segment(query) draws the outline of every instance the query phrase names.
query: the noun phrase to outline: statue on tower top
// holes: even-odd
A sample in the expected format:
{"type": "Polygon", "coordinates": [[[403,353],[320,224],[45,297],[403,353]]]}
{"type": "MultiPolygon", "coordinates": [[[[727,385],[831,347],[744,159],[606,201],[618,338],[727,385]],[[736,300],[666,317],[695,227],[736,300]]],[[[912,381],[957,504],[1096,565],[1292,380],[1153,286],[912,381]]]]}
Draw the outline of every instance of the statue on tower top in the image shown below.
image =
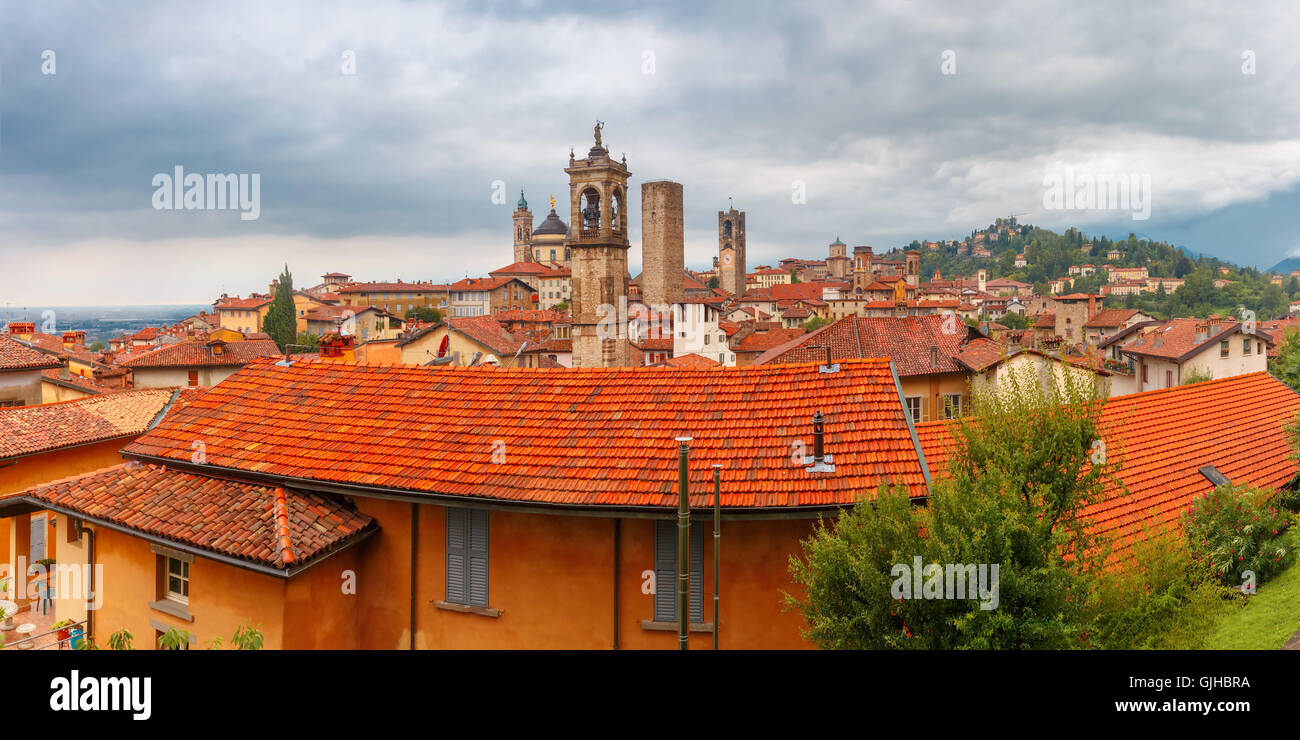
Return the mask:
{"type": "Polygon", "coordinates": [[[594,128],[595,147],[602,147],[602,140],[601,131],[603,127],[604,123],[598,120],[597,121],[594,128]]]}

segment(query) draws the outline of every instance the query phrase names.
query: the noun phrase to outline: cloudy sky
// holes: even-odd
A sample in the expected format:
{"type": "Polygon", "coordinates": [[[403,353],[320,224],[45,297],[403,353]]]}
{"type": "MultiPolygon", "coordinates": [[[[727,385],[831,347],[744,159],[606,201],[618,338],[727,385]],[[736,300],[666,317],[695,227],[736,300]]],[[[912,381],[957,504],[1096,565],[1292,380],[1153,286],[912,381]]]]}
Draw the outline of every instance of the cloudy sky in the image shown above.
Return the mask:
{"type": "Polygon", "coordinates": [[[1300,246],[1300,18],[1293,2],[940,2],[897,0],[873,3],[660,2],[622,9],[615,3],[567,2],[39,2],[0,0],[0,257],[8,267],[0,305],[206,303],[219,294],[261,290],[286,261],[302,286],[331,270],[364,279],[447,280],[479,275],[511,261],[511,210],[522,186],[540,222],[548,193],[564,198],[568,152],[588,149],[594,120],[605,121],[605,144],[631,168],[632,272],[639,266],[639,182],[666,177],[684,183],[688,265],[706,267],[715,253],[716,213],[730,198],[746,212],[751,265],[791,255],[821,257],[832,238],[887,249],[918,239],[957,237],[1012,212],[1035,224],[1125,237],[1130,231],[1265,269],[1300,246]],[[155,210],[155,176],[181,166],[189,173],[259,174],[260,217],[243,221],[238,211],[155,210]],[[1150,218],[1134,221],[1132,209],[1048,209],[1045,178],[1066,173],[1149,177],[1150,218]]]}

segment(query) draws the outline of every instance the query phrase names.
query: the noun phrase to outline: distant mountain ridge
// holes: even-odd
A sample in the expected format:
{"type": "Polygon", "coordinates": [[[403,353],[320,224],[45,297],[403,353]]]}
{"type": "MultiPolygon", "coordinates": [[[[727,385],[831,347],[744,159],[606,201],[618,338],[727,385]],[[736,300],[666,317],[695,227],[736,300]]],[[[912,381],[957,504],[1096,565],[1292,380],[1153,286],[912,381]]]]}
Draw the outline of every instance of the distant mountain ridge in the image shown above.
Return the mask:
{"type": "Polygon", "coordinates": [[[1270,272],[1283,275],[1290,275],[1291,271],[1300,269],[1300,257],[1290,257],[1282,260],[1267,271],[1270,272]]]}

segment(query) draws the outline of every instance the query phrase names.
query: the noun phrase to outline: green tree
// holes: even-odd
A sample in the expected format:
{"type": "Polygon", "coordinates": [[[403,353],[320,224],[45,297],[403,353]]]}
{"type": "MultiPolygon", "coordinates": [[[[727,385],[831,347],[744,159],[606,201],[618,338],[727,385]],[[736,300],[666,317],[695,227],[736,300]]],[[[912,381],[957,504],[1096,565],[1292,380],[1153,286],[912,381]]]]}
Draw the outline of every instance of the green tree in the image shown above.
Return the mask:
{"type": "Polygon", "coordinates": [[[1182,379],[1180,385],[1186,385],[1213,380],[1213,376],[1211,372],[1198,366],[1194,366],[1187,369],[1182,375],[1182,379]]]}
{"type": "Polygon", "coordinates": [[[1300,393],[1300,328],[1293,327],[1286,330],[1282,339],[1278,344],[1277,356],[1269,361],[1269,372],[1276,378],[1300,393]]]}
{"type": "Polygon", "coordinates": [[[814,316],[803,323],[803,327],[806,332],[812,332],[830,323],[828,319],[820,316],[814,316]]]}
{"type": "Polygon", "coordinates": [[[309,352],[319,350],[320,336],[306,332],[302,332],[296,335],[294,342],[294,351],[299,352],[305,351],[309,352]]]}
{"type": "Polygon", "coordinates": [[[793,268],[790,270],[791,284],[797,284],[802,282],[799,277],[796,269],[793,268]]]}
{"type": "Polygon", "coordinates": [[[292,276],[286,264],[279,277],[272,302],[263,321],[263,329],[277,344],[282,351],[287,344],[293,343],[297,336],[297,318],[293,295],[294,291],[292,276]]]}
{"type": "Polygon", "coordinates": [[[708,281],[707,284],[710,289],[717,289],[720,284],[719,280],[717,276],[711,276],[708,281]]]}
{"type": "Polygon", "coordinates": [[[442,313],[437,309],[432,307],[422,306],[417,306],[405,312],[405,319],[414,319],[426,323],[437,323],[442,321],[442,313]]]}
{"type": "Polygon", "coordinates": [[[1045,382],[1029,369],[1004,375],[997,390],[978,386],[971,392],[975,419],[958,419],[952,429],[956,445],[944,476],[936,475],[927,507],[915,508],[901,490],[882,488],[873,501],[862,501],[832,524],[820,523],[812,537],[801,544],[803,559],[791,558],[791,574],[807,595],[803,601],[787,596],[787,603],[802,612],[809,626],[807,636],[821,647],[888,649],[919,648],[1066,648],[1081,645],[1093,616],[1093,585],[1107,552],[1106,543],[1084,526],[1083,509],[1102,498],[1115,470],[1100,446],[1100,390],[1083,376],[1064,372],[1045,382]],[[998,564],[996,609],[979,600],[898,598],[898,567],[914,563],[919,556],[929,578],[932,564],[998,564]]]}

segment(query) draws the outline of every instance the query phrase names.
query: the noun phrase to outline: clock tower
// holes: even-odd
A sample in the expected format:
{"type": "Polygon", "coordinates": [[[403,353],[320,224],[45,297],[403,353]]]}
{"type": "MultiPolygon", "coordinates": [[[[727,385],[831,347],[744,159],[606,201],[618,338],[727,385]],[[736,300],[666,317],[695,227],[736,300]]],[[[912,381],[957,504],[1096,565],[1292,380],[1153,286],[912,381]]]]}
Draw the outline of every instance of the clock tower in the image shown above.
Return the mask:
{"type": "Polygon", "coordinates": [[[718,211],[719,245],[719,288],[737,296],[744,295],[746,285],[745,248],[745,213],[731,207],[728,211],[718,211]]]}

